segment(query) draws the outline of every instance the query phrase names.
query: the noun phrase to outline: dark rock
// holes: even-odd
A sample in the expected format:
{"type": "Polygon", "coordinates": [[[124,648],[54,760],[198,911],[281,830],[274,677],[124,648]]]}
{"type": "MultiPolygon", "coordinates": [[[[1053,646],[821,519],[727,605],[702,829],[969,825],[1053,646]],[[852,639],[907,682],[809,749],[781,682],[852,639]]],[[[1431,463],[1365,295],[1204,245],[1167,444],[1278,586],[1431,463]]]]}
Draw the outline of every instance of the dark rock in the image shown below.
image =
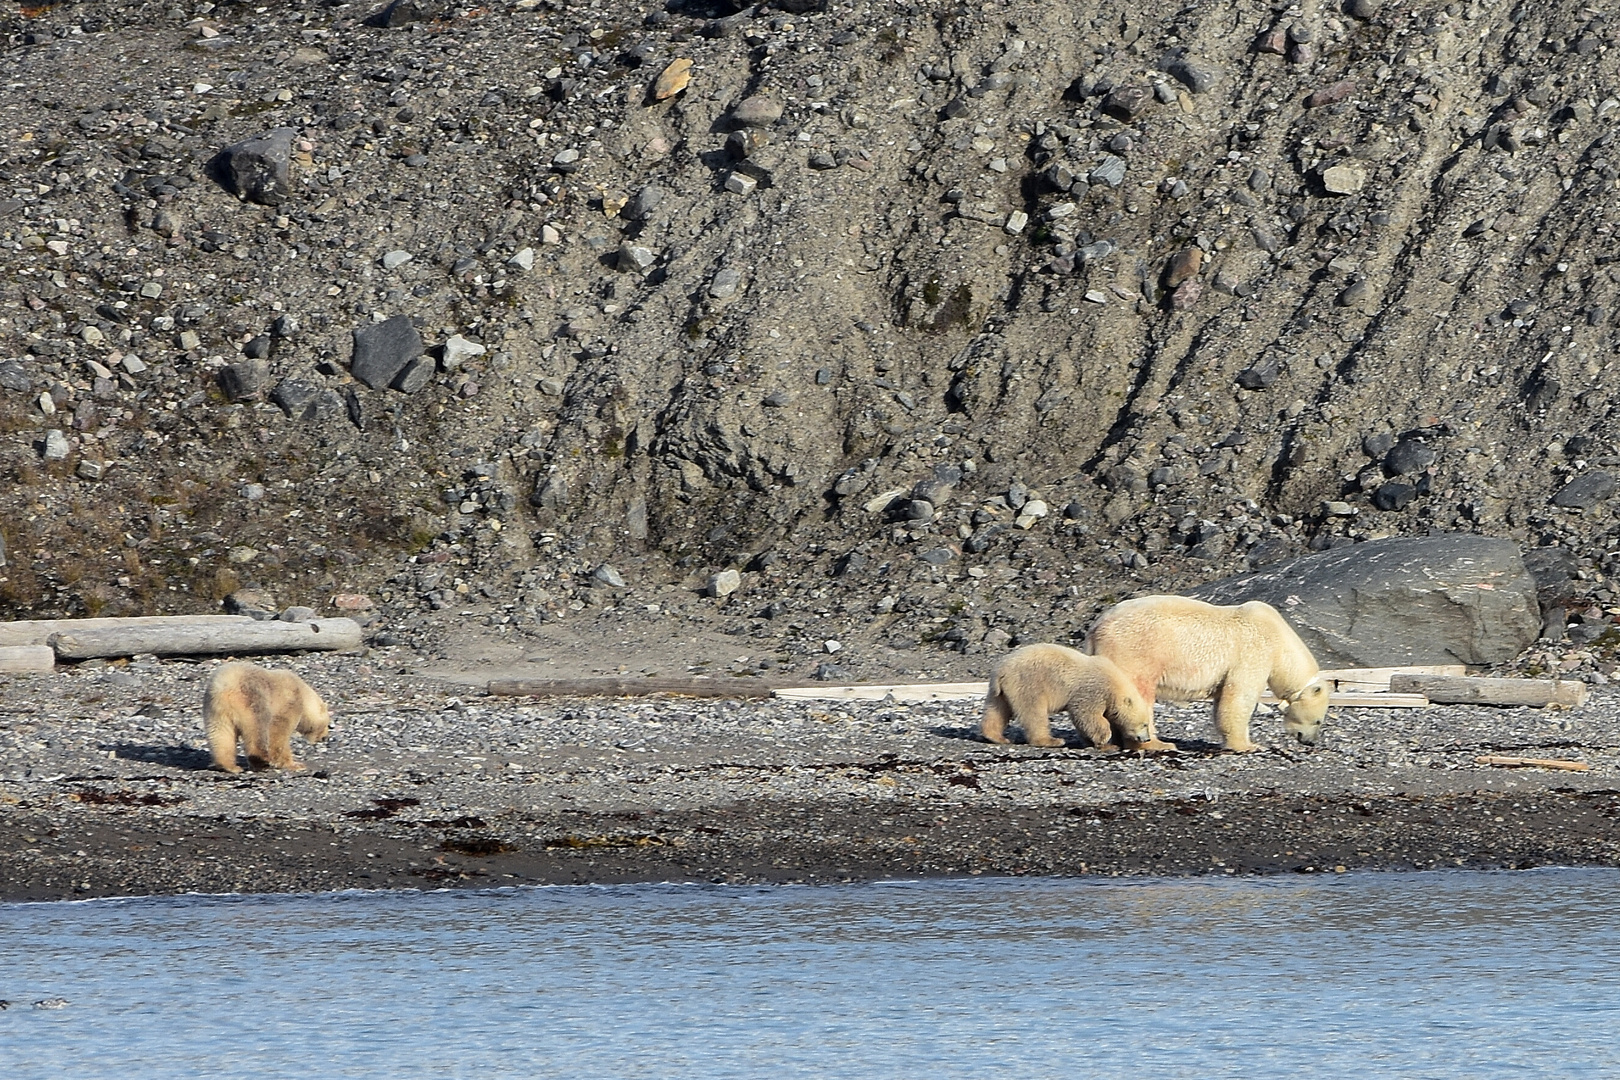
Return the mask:
{"type": "Polygon", "coordinates": [[[269,357],[271,349],[271,337],[267,334],[260,334],[243,345],[243,354],[251,360],[263,360],[269,357]]]}
{"type": "Polygon", "coordinates": [[[1218,74],[1215,70],[1185,59],[1173,61],[1166,69],[1168,73],[1184,84],[1195,94],[1202,94],[1213,88],[1218,74]]]}
{"type": "Polygon", "coordinates": [[[1368,20],[1374,17],[1379,9],[1379,0],[1347,0],[1344,6],[1345,13],[1358,20],[1368,20]]]}
{"type": "Polygon", "coordinates": [[[1373,503],[1381,511],[1397,511],[1405,509],[1413,500],[1416,494],[1416,488],[1412,485],[1400,481],[1393,480],[1382,483],[1375,491],[1372,498],[1373,503]]]}
{"type": "Polygon", "coordinates": [[[1406,438],[1397,443],[1385,458],[1384,465],[1386,473],[1392,477],[1404,476],[1421,471],[1436,461],[1436,452],[1419,438],[1406,438]]]}
{"type": "Polygon", "coordinates": [[[1557,588],[1567,581],[1575,578],[1581,567],[1580,559],[1567,549],[1555,545],[1527,550],[1523,556],[1523,562],[1535,581],[1538,590],[1557,588]]]}
{"type": "Polygon", "coordinates": [[[270,393],[270,400],[282,409],[291,418],[297,419],[314,418],[304,416],[306,408],[311,408],[320,388],[303,381],[289,378],[281,380],[270,393]]]}
{"type": "Polygon", "coordinates": [[[1510,660],[1535,640],[1542,627],[1535,582],[1512,541],[1467,534],[1443,534],[1420,538],[1391,538],[1301,557],[1264,571],[1216,582],[1193,591],[1192,596],[1223,605],[1261,599],[1281,611],[1324,666],[1390,666],[1445,663],[1492,664],[1510,660]]]}
{"type": "Polygon", "coordinates": [[[365,325],[353,330],[354,350],[350,369],[354,377],[372,389],[379,389],[389,386],[409,364],[423,354],[423,344],[419,333],[408,317],[400,314],[382,322],[365,325]]]}
{"type": "Polygon", "coordinates": [[[646,221],[666,195],[665,190],[657,185],[649,184],[641,189],[621,210],[621,216],[630,221],[646,221]]]}
{"type": "Polygon", "coordinates": [[[26,392],[32,389],[33,381],[20,362],[13,360],[0,361],[0,388],[17,392],[26,392]]]}
{"type": "Polygon", "coordinates": [[[1148,87],[1138,84],[1127,84],[1115,88],[1107,95],[1102,104],[1102,110],[1120,120],[1127,122],[1135,120],[1154,101],[1152,92],[1148,87]]]}
{"type": "Polygon", "coordinates": [[[342,401],[351,424],[358,430],[362,432],[367,430],[368,418],[364,402],[352,384],[343,387],[342,401]]]}
{"type": "Polygon", "coordinates": [[[221,368],[218,377],[219,385],[229,401],[240,402],[260,399],[269,385],[269,365],[264,359],[245,359],[221,368]]]}
{"type": "Polygon", "coordinates": [[[943,566],[955,558],[955,552],[947,547],[938,547],[924,552],[920,557],[922,561],[935,566],[943,566]]]}
{"type": "Polygon", "coordinates": [[[1580,646],[1588,645],[1600,638],[1614,627],[1610,624],[1600,621],[1589,621],[1567,627],[1566,637],[1575,645],[1580,646]]]}
{"type": "Polygon", "coordinates": [[[423,0],[393,0],[388,5],[369,16],[365,21],[366,25],[378,28],[400,28],[434,16],[434,5],[423,0]]]}
{"type": "Polygon", "coordinates": [[[1367,435],[1362,442],[1362,450],[1369,458],[1378,459],[1388,452],[1395,444],[1396,438],[1393,433],[1385,431],[1367,435]]]}
{"type": "Polygon", "coordinates": [[[931,476],[917,483],[912,490],[912,499],[926,501],[936,508],[942,506],[948,501],[961,479],[961,470],[955,466],[941,465],[935,467],[931,476]]]}
{"type": "Polygon", "coordinates": [[[927,522],[933,519],[935,512],[935,507],[929,501],[922,499],[903,500],[900,505],[899,516],[901,520],[921,522],[927,522]]]}
{"type": "Polygon", "coordinates": [[[1236,380],[1239,385],[1248,390],[1260,390],[1267,389],[1275,383],[1279,374],[1277,363],[1268,362],[1251,367],[1239,373],[1236,380]]]}
{"type": "Polygon", "coordinates": [[[847,668],[831,662],[821,662],[817,667],[813,677],[819,681],[837,681],[842,682],[849,681],[852,677],[851,671],[847,668]]]}
{"type": "Polygon", "coordinates": [[[297,133],[291,128],[278,128],[264,134],[227,146],[210,163],[211,173],[222,186],[240,197],[263,205],[276,206],[284,202],[291,194],[290,168],[292,143],[297,133]]]}
{"type": "Polygon", "coordinates": [[[423,354],[408,362],[390,384],[392,388],[406,394],[414,394],[426,386],[436,371],[436,363],[430,356],[423,354]]]}
{"type": "Polygon", "coordinates": [[[271,594],[265,590],[253,588],[242,588],[234,591],[224,598],[223,605],[228,614],[245,615],[260,621],[274,620],[279,612],[279,606],[271,594]]]}
{"type": "Polygon", "coordinates": [[[1611,474],[1602,470],[1593,470],[1578,475],[1558,491],[1551,499],[1552,504],[1561,508],[1585,510],[1591,508],[1613,496],[1616,490],[1616,482],[1611,474]]]}

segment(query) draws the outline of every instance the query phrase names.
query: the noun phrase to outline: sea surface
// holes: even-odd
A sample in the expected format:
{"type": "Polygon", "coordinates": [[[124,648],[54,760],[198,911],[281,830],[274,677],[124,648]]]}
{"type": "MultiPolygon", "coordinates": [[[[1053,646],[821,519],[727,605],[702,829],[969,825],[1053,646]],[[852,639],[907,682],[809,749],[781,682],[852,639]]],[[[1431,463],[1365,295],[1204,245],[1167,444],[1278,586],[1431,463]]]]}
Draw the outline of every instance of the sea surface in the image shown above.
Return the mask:
{"type": "Polygon", "coordinates": [[[986,880],[803,887],[640,886],[527,888],[487,891],[155,898],[0,906],[0,1078],[333,1077],[975,1077],[1609,1077],[1620,1075],[1620,870],[1553,870],[1512,873],[1353,874],[1289,879],[1132,881],[986,880]]]}

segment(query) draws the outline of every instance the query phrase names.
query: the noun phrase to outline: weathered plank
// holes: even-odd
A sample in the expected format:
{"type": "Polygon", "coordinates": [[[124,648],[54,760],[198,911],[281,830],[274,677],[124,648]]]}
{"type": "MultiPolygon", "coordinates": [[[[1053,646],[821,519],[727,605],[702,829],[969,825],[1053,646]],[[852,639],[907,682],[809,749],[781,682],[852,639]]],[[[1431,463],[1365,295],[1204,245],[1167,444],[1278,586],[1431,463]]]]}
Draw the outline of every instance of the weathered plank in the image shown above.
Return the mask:
{"type": "MultiPolygon", "coordinates": [[[[1429,698],[1419,694],[1383,692],[1337,691],[1331,694],[1329,701],[1330,707],[1360,708],[1424,708],[1432,704],[1429,698]]],[[[1262,703],[1273,705],[1281,704],[1280,700],[1269,694],[1264,694],[1261,699],[1262,703]]]]}
{"type": "Polygon", "coordinates": [[[705,698],[769,698],[773,688],[751,680],[641,677],[601,677],[568,679],[505,679],[488,681],[486,693],[496,696],[583,697],[607,696],[611,697],[665,694],[705,698]]]}
{"type": "Polygon", "coordinates": [[[47,646],[51,636],[60,633],[75,634],[87,631],[144,627],[168,628],[187,626],[214,627],[254,622],[249,616],[227,615],[187,615],[183,616],[143,616],[124,618],[89,618],[46,620],[29,620],[0,623],[0,647],[23,646],[47,646]]]}
{"type": "Polygon", "coordinates": [[[157,626],[121,626],[56,633],[48,641],[59,659],[76,660],[144,654],[167,655],[240,655],[293,651],[333,651],[360,647],[363,639],[361,627],[349,618],[332,618],[302,622],[256,621],[251,619],[229,624],[176,624],[157,626]]]}
{"type": "Polygon", "coordinates": [[[43,645],[22,645],[18,646],[0,646],[0,674],[14,674],[50,672],[54,669],[56,659],[54,651],[50,647],[43,645]]]}
{"type": "Polygon", "coordinates": [[[1390,690],[1390,679],[1397,674],[1421,674],[1462,676],[1466,674],[1466,667],[1460,664],[1452,665],[1428,665],[1397,667],[1330,669],[1320,671],[1320,677],[1332,681],[1339,691],[1382,692],[1390,690]]]}
{"type": "MultiPolygon", "coordinates": [[[[787,700],[875,701],[890,700],[901,702],[966,700],[981,700],[988,691],[988,682],[906,684],[859,684],[785,687],[776,689],[773,696],[787,700]]],[[[1332,694],[1330,705],[1344,707],[1407,708],[1426,707],[1429,703],[1428,698],[1415,694],[1366,693],[1345,692],[1332,694]]],[[[1267,694],[1261,701],[1277,705],[1278,699],[1267,694]]]]}
{"type": "Polygon", "coordinates": [[[983,699],[988,691],[988,681],[975,682],[920,684],[865,684],[786,687],[775,690],[775,696],[787,700],[825,700],[870,701],[893,700],[899,702],[938,701],[983,699]]]}
{"type": "Polygon", "coordinates": [[[1391,691],[1423,694],[1436,703],[1509,705],[1538,707],[1556,705],[1573,708],[1584,703],[1587,693],[1586,684],[1575,681],[1443,676],[1439,675],[1396,675],[1391,678],[1391,691]]]}
{"type": "Polygon", "coordinates": [[[1556,759],[1544,759],[1489,755],[1475,757],[1475,763],[1501,767],[1531,767],[1582,772],[1589,771],[1590,766],[1584,762],[1556,759]]]}

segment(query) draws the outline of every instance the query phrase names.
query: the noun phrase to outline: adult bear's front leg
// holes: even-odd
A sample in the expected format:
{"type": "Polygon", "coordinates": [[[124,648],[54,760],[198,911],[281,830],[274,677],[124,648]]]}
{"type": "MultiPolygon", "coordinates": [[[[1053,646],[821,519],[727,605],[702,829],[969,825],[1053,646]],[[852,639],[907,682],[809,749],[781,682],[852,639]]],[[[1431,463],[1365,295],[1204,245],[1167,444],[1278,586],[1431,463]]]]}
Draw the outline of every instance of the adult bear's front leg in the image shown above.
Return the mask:
{"type": "Polygon", "coordinates": [[[1249,687],[1229,680],[1217,691],[1214,710],[1216,725],[1222,737],[1226,749],[1235,752],[1252,752],[1265,748],[1249,740],[1249,728],[1253,713],[1260,699],[1260,686],[1249,687]]]}

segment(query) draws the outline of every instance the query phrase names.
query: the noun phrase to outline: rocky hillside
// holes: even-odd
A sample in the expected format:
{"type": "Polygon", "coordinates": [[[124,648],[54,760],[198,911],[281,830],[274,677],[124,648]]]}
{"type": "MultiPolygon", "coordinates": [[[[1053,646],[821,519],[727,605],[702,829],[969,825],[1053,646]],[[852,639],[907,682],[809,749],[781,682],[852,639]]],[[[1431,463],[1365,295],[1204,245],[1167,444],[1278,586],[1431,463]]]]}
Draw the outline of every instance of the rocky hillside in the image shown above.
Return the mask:
{"type": "Polygon", "coordinates": [[[519,631],[587,608],[742,616],[791,663],[831,636],[903,646],[932,637],[962,650],[1073,631],[1108,597],[1205,580],[1300,552],[1394,534],[1463,529],[1562,548],[1554,591],[1578,605],[1613,601],[1602,580],[1620,536],[1613,497],[1620,206],[1620,25],[1594,7],[1501,0],[1271,4],[1201,0],[1161,9],[1110,0],[880,3],[780,0],[739,9],[723,0],[298,5],[83,1],[6,8],[0,135],[0,615],[206,610],[243,585],[315,607],[365,591],[400,634],[453,607],[519,631]]]}

